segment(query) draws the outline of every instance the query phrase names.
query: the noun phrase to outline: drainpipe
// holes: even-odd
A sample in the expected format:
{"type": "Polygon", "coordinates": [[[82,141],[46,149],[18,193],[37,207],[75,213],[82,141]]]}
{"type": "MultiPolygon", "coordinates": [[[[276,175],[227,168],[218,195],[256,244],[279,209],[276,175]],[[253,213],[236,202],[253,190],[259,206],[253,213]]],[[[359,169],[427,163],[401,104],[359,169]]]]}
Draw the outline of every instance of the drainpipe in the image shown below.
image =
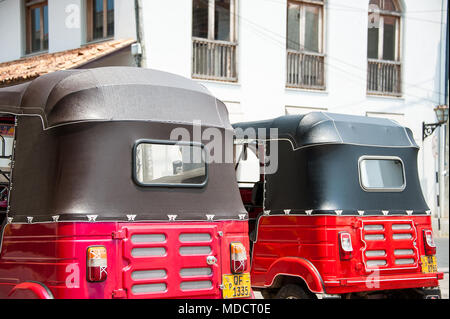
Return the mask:
{"type": "Polygon", "coordinates": [[[136,33],[136,37],[137,41],[135,49],[133,49],[133,54],[135,57],[137,67],[146,67],[145,58],[145,44],[143,27],[142,10],[142,0],[135,0],[135,11],[136,33]]]}

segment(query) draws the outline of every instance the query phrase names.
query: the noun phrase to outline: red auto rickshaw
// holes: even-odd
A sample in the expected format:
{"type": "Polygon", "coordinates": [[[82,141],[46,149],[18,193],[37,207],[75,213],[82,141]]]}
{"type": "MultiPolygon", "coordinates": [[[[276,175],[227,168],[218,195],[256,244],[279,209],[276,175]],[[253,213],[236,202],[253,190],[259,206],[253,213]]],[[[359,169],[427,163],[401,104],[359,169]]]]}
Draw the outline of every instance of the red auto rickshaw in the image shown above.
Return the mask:
{"type": "Polygon", "coordinates": [[[0,298],[247,298],[252,296],[247,261],[249,248],[247,214],[240,198],[232,163],[210,161],[205,139],[192,139],[194,121],[201,133],[209,128],[233,135],[225,105],[210,94],[204,87],[189,79],[163,72],[145,69],[117,67],[53,72],[24,84],[0,89],[0,115],[4,124],[12,125],[11,148],[1,155],[10,162],[7,183],[8,201],[5,209],[1,211],[0,298]],[[188,134],[173,135],[174,129],[188,134]]]}
{"type": "Polygon", "coordinates": [[[305,115],[289,115],[270,120],[235,124],[236,166],[241,195],[249,214],[249,228],[251,244],[251,273],[253,290],[260,290],[266,298],[316,298],[319,293],[327,297],[358,298],[440,298],[438,282],[444,275],[437,270],[429,207],[424,200],[418,176],[417,163],[418,148],[410,130],[391,120],[320,112],[313,112],[305,115]]]}

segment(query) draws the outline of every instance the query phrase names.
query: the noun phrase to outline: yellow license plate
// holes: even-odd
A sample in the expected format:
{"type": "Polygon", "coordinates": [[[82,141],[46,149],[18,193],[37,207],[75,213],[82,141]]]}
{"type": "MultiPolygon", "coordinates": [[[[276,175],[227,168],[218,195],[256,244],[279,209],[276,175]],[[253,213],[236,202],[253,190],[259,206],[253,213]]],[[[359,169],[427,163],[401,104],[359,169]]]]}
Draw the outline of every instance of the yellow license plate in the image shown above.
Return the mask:
{"type": "Polygon", "coordinates": [[[251,292],[250,273],[243,273],[245,274],[233,275],[223,275],[222,281],[223,287],[223,298],[226,299],[251,297],[251,292]]]}
{"type": "Polygon", "coordinates": [[[437,271],[437,267],[436,256],[421,256],[422,268],[422,272],[425,273],[436,273],[437,271]]]}

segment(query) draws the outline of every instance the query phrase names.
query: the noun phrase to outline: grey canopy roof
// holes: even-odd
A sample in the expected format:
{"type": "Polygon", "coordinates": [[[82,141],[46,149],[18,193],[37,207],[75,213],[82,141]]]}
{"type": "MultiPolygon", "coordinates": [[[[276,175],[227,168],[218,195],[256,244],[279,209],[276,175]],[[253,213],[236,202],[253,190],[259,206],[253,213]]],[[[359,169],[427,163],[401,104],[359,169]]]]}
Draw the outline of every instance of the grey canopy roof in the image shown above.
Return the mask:
{"type": "Polygon", "coordinates": [[[268,139],[270,135],[270,129],[274,128],[278,130],[278,138],[282,138],[289,139],[293,144],[294,149],[310,145],[319,144],[353,144],[373,146],[404,147],[418,147],[414,140],[411,130],[402,126],[396,122],[388,119],[320,112],[313,112],[303,115],[291,115],[283,116],[273,119],[261,121],[237,123],[233,125],[237,139],[248,138],[248,128],[256,130],[257,138],[262,138],[260,134],[264,132],[266,138],[268,139]]]}
{"type": "Polygon", "coordinates": [[[44,75],[30,82],[10,87],[0,88],[0,113],[7,113],[19,115],[38,115],[42,118],[45,128],[52,127],[63,124],[84,121],[136,120],[190,124],[195,120],[201,121],[201,125],[218,127],[231,129],[228,119],[228,115],[225,105],[210,94],[208,90],[198,83],[189,79],[169,73],[154,70],[126,67],[109,67],[93,69],[58,71],[44,75]],[[193,118],[194,113],[197,118],[193,118]]]}

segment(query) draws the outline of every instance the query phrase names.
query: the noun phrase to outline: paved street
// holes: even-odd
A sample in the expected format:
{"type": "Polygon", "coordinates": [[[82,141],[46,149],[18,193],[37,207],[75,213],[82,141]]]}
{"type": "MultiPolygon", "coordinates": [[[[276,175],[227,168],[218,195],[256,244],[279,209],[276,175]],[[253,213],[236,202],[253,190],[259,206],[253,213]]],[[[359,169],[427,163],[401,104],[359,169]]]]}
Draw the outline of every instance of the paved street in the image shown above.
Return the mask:
{"type": "Polygon", "coordinates": [[[438,266],[439,271],[443,271],[445,274],[444,279],[440,281],[440,285],[441,289],[442,297],[448,299],[449,297],[449,237],[445,238],[436,238],[435,241],[437,248],[437,256],[436,254],[438,266]]]}
{"type": "Polygon", "coordinates": [[[438,267],[441,269],[446,269],[447,273],[448,272],[449,264],[449,239],[448,237],[446,238],[435,238],[435,242],[437,247],[437,259],[438,267]]]}

